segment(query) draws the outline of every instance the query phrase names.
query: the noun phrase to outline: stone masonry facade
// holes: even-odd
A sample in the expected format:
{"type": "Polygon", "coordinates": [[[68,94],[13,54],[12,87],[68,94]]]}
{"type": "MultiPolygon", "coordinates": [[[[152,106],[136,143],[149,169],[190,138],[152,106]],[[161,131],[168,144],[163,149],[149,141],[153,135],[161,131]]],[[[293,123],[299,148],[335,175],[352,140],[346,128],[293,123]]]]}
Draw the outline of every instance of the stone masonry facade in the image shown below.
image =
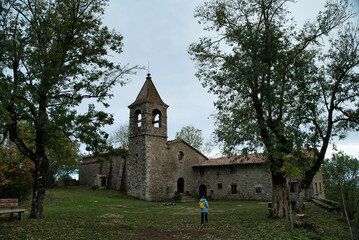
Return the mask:
{"type": "Polygon", "coordinates": [[[204,194],[216,199],[246,199],[257,200],[270,201],[272,196],[271,192],[272,188],[271,176],[270,172],[265,168],[263,164],[244,164],[242,165],[229,165],[225,166],[201,167],[195,168],[195,175],[198,176],[196,180],[196,185],[201,186],[205,186],[208,190],[207,194],[204,194]]]}
{"type": "Polygon", "coordinates": [[[111,156],[109,160],[102,158],[97,157],[90,155],[83,158],[83,161],[80,169],[79,176],[80,176],[79,181],[80,185],[89,186],[94,188],[98,188],[102,189],[109,188],[117,190],[126,190],[126,161],[118,156],[111,156]],[[112,175],[111,181],[109,181],[109,176],[112,175]],[[112,171],[112,174],[109,172],[112,171]]]}
{"type": "MultiPolygon", "coordinates": [[[[109,159],[100,158],[93,156],[84,156],[79,176],[80,184],[97,188],[108,188],[127,191],[128,195],[149,201],[155,201],[173,198],[178,193],[189,193],[197,197],[203,195],[217,199],[240,199],[270,201],[272,197],[272,183],[270,170],[264,164],[265,160],[261,154],[253,154],[246,157],[239,157],[210,159],[184,141],[179,139],[167,142],[167,110],[169,106],[162,101],[153,83],[149,73],[146,80],[135,101],[129,107],[130,112],[129,123],[129,158],[125,159],[113,156],[109,159]]],[[[324,186],[322,174],[320,172],[314,177],[312,187],[307,191],[307,196],[319,196],[324,197],[324,186]]],[[[298,185],[298,181],[288,182],[291,191],[291,195],[295,195],[298,185]]]]}

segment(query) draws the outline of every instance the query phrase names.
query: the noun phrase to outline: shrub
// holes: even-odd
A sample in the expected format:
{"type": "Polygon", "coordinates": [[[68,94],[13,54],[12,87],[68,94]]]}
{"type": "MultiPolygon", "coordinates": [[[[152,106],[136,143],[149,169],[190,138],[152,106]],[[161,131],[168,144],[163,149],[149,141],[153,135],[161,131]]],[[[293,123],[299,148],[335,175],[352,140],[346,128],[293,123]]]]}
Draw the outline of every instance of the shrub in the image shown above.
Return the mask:
{"type": "Polygon", "coordinates": [[[27,196],[30,192],[32,188],[33,179],[32,172],[34,168],[34,164],[30,161],[26,161],[22,163],[14,163],[7,165],[0,165],[0,196],[7,198],[19,198],[20,200],[27,196]]]}

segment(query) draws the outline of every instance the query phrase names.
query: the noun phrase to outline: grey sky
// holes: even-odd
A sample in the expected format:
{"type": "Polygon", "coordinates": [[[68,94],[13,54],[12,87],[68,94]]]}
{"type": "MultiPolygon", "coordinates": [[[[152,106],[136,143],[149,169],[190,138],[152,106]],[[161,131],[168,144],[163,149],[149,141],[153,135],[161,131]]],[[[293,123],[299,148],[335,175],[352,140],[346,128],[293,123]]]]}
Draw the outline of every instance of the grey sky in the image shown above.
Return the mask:
{"type": "MultiPolygon", "coordinates": [[[[206,141],[209,140],[214,129],[213,120],[210,115],[215,112],[213,105],[215,97],[207,93],[195,76],[196,69],[187,52],[190,43],[198,41],[199,37],[204,35],[202,27],[193,16],[195,7],[205,1],[199,0],[111,0],[105,13],[104,22],[110,29],[114,29],[124,35],[124,52],[113,60],[132,65],[141,65],[146,67],[150,62],[150,72],[154,83],[163,101],[170,106],[168,110],[168,134],[169,140],[174,139],[176,133],[184,126],[191,125],[202,130],[206,141]]],[[[115,97],[109,101],[111,106],[106,110],[114,114],[115,124],[105,128],[109,133],[113,132],[119,125],[127,123],[129,116],[128,106],[135,100],[145,80],[147,71],[143,70],[134,75],[130,76],[131,80],[126,86],[113,88],[115,97]]],[[[302,24],[305,19],[313,18],[324,5],[324,0],[299,0],[291,9],[295,14],[298,24],[302,24]]],[[[359,157],[359,134],[351,134],[348,140],[337,143],[338,148],[343,150],[347,153],[359,157]]]]}

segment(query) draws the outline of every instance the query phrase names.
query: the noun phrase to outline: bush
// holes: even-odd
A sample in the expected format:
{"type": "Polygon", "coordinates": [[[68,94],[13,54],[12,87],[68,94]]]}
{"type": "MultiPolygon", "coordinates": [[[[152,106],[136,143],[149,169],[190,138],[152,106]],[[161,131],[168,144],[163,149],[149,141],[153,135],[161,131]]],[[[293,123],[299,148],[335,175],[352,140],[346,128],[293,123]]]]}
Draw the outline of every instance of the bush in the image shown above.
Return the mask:
{"type": "Polygon", "coordinates": [[[15,164],[15,163],[8,165],[0,165],[0,196],[6,198],[18,198],[20,200],[27,196],[30,192],[32,188],[33,179],[32,172],[34,168],[34,164],[30,161],[25,161],[27,162],[21,163],[15,164]]]}
{"type": "Polygon", "coordinates": [[[349,156],[342,152],[337,153],[339,154],[334,154],[331,160],[327,159],[324,163],[322,168],[325,182],[325,192],[327,198],[338,202],[341,204],[343,204],[342,198],[344,198],[345,206],[346,207],[349,219],[352,220],[358,215],[359,207],[359,160],[355,158],[349,156]]]}

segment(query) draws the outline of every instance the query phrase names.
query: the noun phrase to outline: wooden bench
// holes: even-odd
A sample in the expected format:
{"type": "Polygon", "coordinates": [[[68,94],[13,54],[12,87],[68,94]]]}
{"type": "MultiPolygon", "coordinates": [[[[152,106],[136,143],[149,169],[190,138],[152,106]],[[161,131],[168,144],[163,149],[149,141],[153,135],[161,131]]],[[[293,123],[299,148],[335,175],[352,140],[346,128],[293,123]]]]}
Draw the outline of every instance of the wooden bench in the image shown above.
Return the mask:
{"type": "Polygon", "coordinates": [[[18,206],[18,199],[16,198],[6,198],[4,199],[0,199],[0,208],[8,208],[10,209],[0,210],[0,215],[6,214],[10,214],[10,217],[13,217],[13,214],[16,213],[18,214],[20,220],[22,220],[22,214],[27,210],[25,209],[17,209],[13,208],[18,206]]]}

